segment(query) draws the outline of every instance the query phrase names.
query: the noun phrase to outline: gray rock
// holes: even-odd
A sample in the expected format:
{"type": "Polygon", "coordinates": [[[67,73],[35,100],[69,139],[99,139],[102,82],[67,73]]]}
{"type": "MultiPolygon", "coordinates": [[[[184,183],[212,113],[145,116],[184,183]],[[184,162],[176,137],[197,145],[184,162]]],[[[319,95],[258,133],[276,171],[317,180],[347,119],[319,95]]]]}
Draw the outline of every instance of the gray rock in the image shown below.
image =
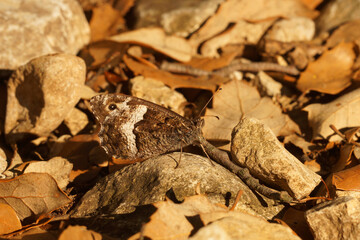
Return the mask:
{"type": "Polygon", "coordinates": [[[191,33],[199,28],[202,23],[215,12],[218,6],[224,0],[188,0],[178,1],[156,0],[139,0],[134,8],[134,12],[138,20],[136,24],[136,28],[157,26],[161,27],[169,34],[174,34],[178,36],[186,37],[191,33]]]}
{"type": "Polygon", "coordinates": [[[12,143],[24,137],[28,134],[32,134],[40,136],[46,136],[52,131],[57,128],[80,99],[80,93],[85,81],[85,77],[86,69],[84,61],[76,56],[64,54],[56,54],[37,58],[31,61],[27,64],[18,68],[13,74],[9,80],[8,85],[8,95],[6,111],[5,128],[6,137],[8,142],[12,143]]]}
{"type": "Polygon", "coordinates": [[[187,196],[196,195],[195,190],[198,183],[200,183],[201,192],[207,195],[212,202],[225,204],[228,200],[231,207],[239,190],[243,191],[239,202],[236,207],[237,210],[242,210],[248,213],[255,214],[259,214],[267,218],[271,218],[282,209],[282,205],[263,207],[256,196],[250,190],[237,176],[215,163],[212,165],[208,159],[203,157],[187,153],[182,153],[180,165],[175,169],[176,163],[180,157],[180,153],[176,152],[171,154],[164,155],[149,159],[143,162],[130,165],[108,176],[101,180],[90,190],[83,196],[71,217],[79,218],[111,214],[123,214],[133,212],[136,206],[150,204],[164,200],[167,192],[171,189],[175,195],[176,199],[181,201],[187,196]]]}
{"type": "Polygon", "coordinates": [[[73,0],[49,0],[45,1],[31,0],[26,0],[22,1],[7,1],[0,3],[0,69],[15,69],[32,59],[46,54],[62,52],[72,54],[76,54],[90,39],[90,28],[81,7],[77,1],[73,0]]]}
{"type": "Polygon", "coordinates": [[[360,233],[360,198],[357,198],[349,196],[345,196],[317,205],[311,209],[305,212],[305,217],[307,222],[310,227],[315,239],[316,240],[346,240],[354,240],[359,239],[360,233]]]}
{"type": "Polygon", "coordinates": [[[234,129],[232,134],[231,151],[234,160],[238,161],[241,166],[246,166],[254,176],[262,180],[266,183],[272,186],[279,187],[286,191],[296,199],[301,199],[309,195],[320,182],[321,177],[306,167],[295,157],[288,152],[277,139],[271,129],[266,126],[260,121],[254,118],[248,118],[244,117],[234,129]]]}
{"type": "Polygon", "coordinates": [[[288,227],[283,226],[279,224],[274,223],[270,223],[260,218],[246,214],[238,212],[234,212],[229,216],[225,216],[219,219],[200,229],[194,236],[189,239],[193,240],[197,240],[220,239],[224,240],[251,239],[256,239],[279,240],[301,240],[298,236],[292,233],[292,230],[288,227]]]}

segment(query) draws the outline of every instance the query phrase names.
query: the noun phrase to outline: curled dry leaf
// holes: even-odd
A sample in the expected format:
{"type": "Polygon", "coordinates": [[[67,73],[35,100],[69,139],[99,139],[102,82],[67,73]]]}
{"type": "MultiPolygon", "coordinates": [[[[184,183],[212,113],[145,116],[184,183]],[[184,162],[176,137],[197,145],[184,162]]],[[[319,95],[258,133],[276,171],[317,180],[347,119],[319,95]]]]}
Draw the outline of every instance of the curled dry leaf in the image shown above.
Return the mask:
{"type": "Polygon", "coordinates": [[[103,39],[116,33],[119,28],[120,30],[121,25],[125,25],[125,21],[122,17],[122,13],[118,10],[113,8],[110,3],[103,3],[105,4],[100,4],[92,10],[92,16],[90,22],[91,38],[91,42],[97,41],[103,39]]]}
{"type": "Polygon", "coordinates": [[[356,166],[339,172],[333,174],[332,181],[333,185],[337,188],[336,189],[348,191],[359,191],[360,193],[360,164],[356,166]]]}
{"type": "Polygon", "coordinates": [[[219,82],[213,82],[209,80],[205,79],[197,78],[190,76],[183,76],[171,74],[170,72],[164,71],[157,69],[153,68],[142,63],[136,61],[124,54],[124,61],[127,66],[133,71],[135,75],[141,75],[147,78],[153,78],[163,82],[166,85],[173,89],[177,88],[186,87],[184,88],[190,87],[200,89],[204,89],[212,91],[215,91],[216,87],[219,82]]]}
{"type": "Polygon", "coordinates": [[[230,0],[222,2],[216,14],[211,17],[198,32],[192,35],[190,42],[195,49],[204,41],[218,34],[226,29],[230,23],[234,23],[241,20],[258,21],[265,19],[277,17],[289,17],[300,16],[313,18],[316,14],[315,12],[308,9],[298,0],[289,0],[285,1],[281,0],[255,0],[251,1],[241,0],[230,0]]]}
{"type": "Polygon", "coordinates": [[[326,45],[328,47],[333,47],[340,43],[341,42],[350,42],[355,41],[360,39],[360,18],[356,20],[350,21],[341,26],[332,33],[331,37],[327,40],[326,45]]]}
{"type": "Polygon", "coordinates": [[[47,161],[35,161],[28,164],[24,172],[25,173],[37,172],[40,173],[40,172],[45,173],[43,172],[50,174],[56,181],[58,185],[61,189],[65,189],[67,185],[69,182],[69,177],[70,173],[72,170],[73,164],[69,163],[68,160],[65,159],[61,157],[55,157],[47,161]]]}
{"type": "Polygon", "coordinates": [[[16,213],[13,208],[9,205],[4,203],[0,203],[0,235],[10,233],[14,231],[18,230],[22,228],[22,225],[16,213]]]}
{"type": "Polygon", "coordinates": [[[309,64],[305,71],[301,73],[300,77],[297,83],[297,88],[304,92],[311,90],[317,91],[330,94],[337,94],[343,90],[351,84],[351,77],[353,62],[354,64],[355,54],[353,50],[354,44],[352,43],[341,43],[334,48],[323,53],[321,57],[315,61],[310,63],[309,64]]]}
{"type": "Polygon", "coordinates": [[[172,58],[181,62],[186,62],[190,60],[192,56],[192,48],[185,39],[179,37],[171,36],[166,35],[163,29],[157,28],[145,28],[123,33],[110,37],[109,40],[121,43],[135,43],[144,46],[149,47],[166,55],[172,58]]]}
{"type": "Polygon", "coordinates": [[[232,81],[220,87],[223,89],[214,95],[213,108],[206,111],[208,117],[204,118],[205,122],[203,130],[204,137],[211,140],[215,140],[230,141],[232,129],[236,126],[243,115],[259,119],[267,125],[273,131],[276,136],[285,136],[295,132],[300,132],[299,128],[287,115],[283,114],[280,108],[274,104],[270,98],[266,97],[261,98],[256,88],[251,86],[243,81],[232,81]],[[216,116],[220,119],[213,117],[210,116],[216,116]]]}
{"type": "Polygon", "coordinates": [[[43,214],[47,213],[64,206],[71,201],[67,195],[59,189],[55,180],[47,173],[30,173],[19,176],[13,179],[0,181],[0,203],[5,203],[11,206],[16,212],[18,217],[22,220],[30,217],[33,219],[43,214]]]}
{"type": "Polygon", "coordinates": [[[213,38],[205,42],[201,48],[201,52],[202,56],[211,57],[219,57],[218,49],[225,46],[229,44],[252,44],[256,45],[267,29],[271,26],[275,19],[269,19],[271,20],[264,21],[257,23],[250,23],[243,20],[239,20],[235,25],[213,38]]]}
{"type": "Polygon", "coordinates": [[[339,129],[347,127],[354,127],[360,125],[360,120],[359,116],[360,110],[360,89],[358,89],[346,94],[327,104],[311,104],[303,109],[308,112],[309,123],[312,128],[313,132],[313,138],[323,137],[326,138],[334,133],[332,129],[329,127],[331,124],[335,126],[339,129]]]}
{"type": "Polygon", "coordinates": [[[212,71],[228,66],[235,58],[240,52],[241,54],[241,49],[237,49],[237,50],[225,52],[218,58],[202,57],[193,57],[190,61],[185,63],[187,65],[204,70],[208,71],[212,71]]]}
{"type": "MultiPolygon", "coordinates": [[[[146,223],[144,227],[143,236],[148,237],[152,239],[188,239],[189,236],[193,228],[192,224],[189,222],[187,217],[194,216],[200,213],[208,213],[218,211],[227,212],[227,209],[216,205],[211,203],[207,197],[203,195],[196,195],[189,197],[185,198],[184,202],[180,204],[175,204],[170,200],[154,203],[154,206],[157,207],[157,211],[150,217],[150,221],[146,223]]],[[[141,233],[138,233],[129,238],[131,240],[138,239],[141,233]]]]}
{"type": "Polygon", "coordinates": [[[70,180],[75,184],[82,184],[90,181],[94,179],[98,174],[101,168],[99,165],[107,164],[108,157],[103,149],[99,145],[99,140],[97,134],[91,135],[77,135],[71,138],[60,138],[55,142],[54,142],[49,155],[53,157],[60,156],[68,160],[73,166],[73,168],[70,174],[70,180]],[[95,151],[96,148],[99,151],[95,151]]]}
{"type": "Polygon", "coordinates": [[[59,240],[67,240],[71,239],[78,240],[99,240],[103,239],[101,235],[101,234],[98,233],[91,230],[89,230],[84,226],[68,226],[60,235],[58,239],[59,240]]]}

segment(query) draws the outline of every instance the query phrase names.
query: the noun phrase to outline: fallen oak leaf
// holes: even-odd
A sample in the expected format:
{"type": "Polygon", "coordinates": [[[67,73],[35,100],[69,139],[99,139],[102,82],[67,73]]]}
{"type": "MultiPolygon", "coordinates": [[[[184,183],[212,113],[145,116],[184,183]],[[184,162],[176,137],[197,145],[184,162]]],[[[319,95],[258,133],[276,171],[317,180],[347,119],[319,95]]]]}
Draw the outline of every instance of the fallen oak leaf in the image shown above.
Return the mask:
{"type": "Polygon", "coordinates": [[[360,125],[360,118],[357,116],[360,111],[360,89],[357,89],[340,97],[329,103],[325,104],[312,104],[307,106],[303,110],[308,112],[309,125],[313,128],[313,139],[321,137],[326,138],[333,134],[333,130],[329,127],[331,124],[335,126],[339,129],[347,127],[355,127],[360,125]]]}
{"type": "Polygon", "coordinates": [[[219,57],[218,49],[227,45],[232,44],[251,44],[256,45],[266,31],[273,23],[276,19],[275,18],[269,20],[256,23],[250,23],[244,20],[240,20],[231,27],[225,31],[221,33],[215,37],[206,41],[201,47],[201,55],[208,57],[219,57]]]}
{"type": "Polygon", "coordinates": [[[120,27],[124,27],[125,21],[122,17],[122,11],[115,9],[109,3],[105,3],[95,7],[92,11],[92,16],[90,21],[91,37],[91,42],[97,41],[103,39],[116,33],[120,27]]]}
{"type": "Polygon", "coordinates": [[[221,86],[222,90],[218,92],[214,95],[213,108],[206,111],[206,115],[213,116],[218,116],[220,119],[208,117],[204,119],[203,133],[205,138],[212,140],[230,141],[233,127],[237,125],[242,115],[257,118],[269,126],[276,136],[285,136],[295,132],[299,133],[300,131],[297,125],[286,115],[282,113],[280,108],[274,104],[270,98],[266,97],[261,98],[256,88],[251,86],[243,81],[232,81],[221,86]]]}
{"type": "Polygon", "coordinates": [[[55,180],[47,173],[28,173],[9,180],[0,180],[0,203],[5,203],[11,206],[16,212],[20,220],[31,217],[30,218],[35,219],[39,216],[64,206],[71,202],[70,198],[65,193],[59,189],[55,180]]]}
{"type": "Polygon", "coordinates": [[[333,174],[332,182],[336,189],[348,191],[356,191],[360,192],[360,164],[356,166],[339,172],[333,174]]]}
{"type": "Polygon", "coordinates": [[[206,90],[215,91],[217,86],[220,82],[212,81],[209,79],[205,79],[197,78],[189,76],[185,76],[175,75],[168,72],[153,68],[146,65],[142,63],[136,61],[124,54],[124,61],[130,70],[134,72],[134,75],[141,75],[147,78],[152,78],[161,81],[173,89],[179,88],[183,87],[188,88],[188,87],[202,89],[206,90]]]}
{"type": "Polygon", "coordinates": [[[300,16],[313,18],[317,15],[316,12],[308,9],[300,2],[296,0],[289,0],[285,1],[281,0],[255,0],[251,1],[239,0],[227,0],[222,3],[215,14],[207,20],[203,26],[199,30],[199,31],[193,34],[190,39],[190,43],[195,49],[203,42],[211,38],[224,31],[228,27],[230,23],[235,23],[242,20],[252,21],[253,22],[276,17],[289,17],[300,16]]]}
{"type": "Polygon", "coordinates": [[[103,239],[101,235],[101,234],[98,233],[87,229],[86,226],[72,226],[70,225],[61,233],[58,239],[59,240],[66,240],[70,239],[83,240],[99,240],[103,239]]]}
{"type": "Polygon", "coordinates": [[[17,230],[21,229],[22,227],[20,220],[17,215],[13,208],[9,205],[8,204],[0,203],[0,235],[7,234],[17,230]]]}
{"type": "Polygon", "coordinates": [[[186,62],[190,60],[192,56],[192,48],[184,38],[172,36],[167,36],[162,28],[143,28],[140,29],[123,33],[110,37],[109,40],[114,41],[120,43],[133,43],[152,48],[153,49],[178,61],[182,62],[186,62]]]}
{"type": "Polygon", "coordinates": [[[360,19],[356,19],[345,23],[335,30],[329,38],[327,39],[326,44],[327,47],[333,47],[340,43],[341,42],[351,42],[360,39],[360,19]]]}
{"type": "Polygon", "coordinates": [[[150,217],[150,221],[144,225],[141,233],[138,233],[129,238],[129,240],[134,240],[141,236],[148,237],[152,239],[188,239],[188,238],[195,227],[189,222],[187,217],[195,216],[201,213],[222,212],[228,212],[227,208],[216,205],[210,202],[210,200],[204,195],[194,195],[196,196],[185,197],[184,202],[180,204],[173,203],[170,199],[166,199],[166,201],[157,202],[153,204],[158,210],[150,217]]]}
{"type": "Polygon", "coordinates": [[[298,81],[296,87],[303,92],[308,92],[306,91],[313,90],[318,91],[324,93],[333,94],[337,94],[343,90],[351,84],[351,77],[353,62],[354,64],[355,54],[353,50],[354,44],[352,43],[340,43],[334,48],[330,50],[324,52],[322,56],[313,62],[310,62],[308,66],[304,72],[302,72],[298,81]]]}

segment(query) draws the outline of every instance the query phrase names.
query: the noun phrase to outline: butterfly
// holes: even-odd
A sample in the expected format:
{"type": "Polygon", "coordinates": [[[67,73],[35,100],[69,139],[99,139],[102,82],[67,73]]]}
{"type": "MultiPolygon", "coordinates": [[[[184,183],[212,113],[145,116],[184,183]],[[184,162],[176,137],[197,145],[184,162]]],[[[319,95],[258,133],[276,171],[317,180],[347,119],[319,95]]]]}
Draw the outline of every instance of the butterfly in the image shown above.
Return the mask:
{"type": "Polygon", "coordinates": [[[201,129],[202,121],[199,119],[192,121],[164,107],[142,99],[122,94],[103,94],[92,97],[90,101],[90,105],[93,113],[100,125],[100,130],[98,134],[100,140],[100,144],[105,150],[107,154],[116,159],[128,160],[132,161],[143,160],[169,152],[174,151],[186,146],[197,143],[201,135],[201,129]]]}

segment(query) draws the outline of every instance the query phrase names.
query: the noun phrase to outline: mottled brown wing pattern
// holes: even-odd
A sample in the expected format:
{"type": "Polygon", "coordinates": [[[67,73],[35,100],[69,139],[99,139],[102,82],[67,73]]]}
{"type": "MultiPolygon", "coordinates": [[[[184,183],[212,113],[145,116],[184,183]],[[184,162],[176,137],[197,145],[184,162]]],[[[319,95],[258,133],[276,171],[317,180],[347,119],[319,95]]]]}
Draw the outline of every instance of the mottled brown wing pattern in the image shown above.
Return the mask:
{"type": "Polygon", "coordinates": [[[153,103],[137,98],[121,94],[105,94],[93,97],[90,102],[92,110],[101,127],[99,134],[101,145],[110,156],[120,159],[132,160],[145,159],[171,151],[176,150],[193,143],[197,140],[200,133],[200,127],[195,123],[167,109],[153,103]]]}

